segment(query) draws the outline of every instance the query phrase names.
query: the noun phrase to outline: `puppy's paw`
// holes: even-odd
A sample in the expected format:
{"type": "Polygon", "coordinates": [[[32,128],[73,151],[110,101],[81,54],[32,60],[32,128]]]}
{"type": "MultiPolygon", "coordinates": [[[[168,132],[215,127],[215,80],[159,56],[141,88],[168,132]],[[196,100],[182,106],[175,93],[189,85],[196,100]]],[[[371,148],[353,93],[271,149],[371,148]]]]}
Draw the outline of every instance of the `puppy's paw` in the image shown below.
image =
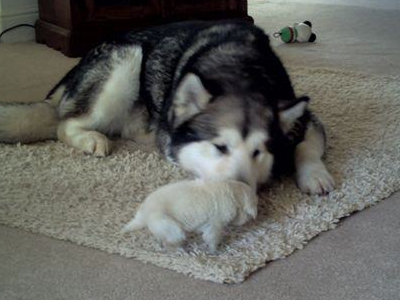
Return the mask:
{"type": "Polygon", "coordinates": [[[81,139],[80,148],[87,154],[92,154],[97,157],[103,157],[108,155],[111,147],[110,146],[110,141],[103,134],[93,131],[92,131],[85,133],[85,134],[81,139]]]}
{"type": "Polygon", "coordinates": [[[302,192],[314,195],[315,194],[322,195],[327,194],[334,189],[335,184],[333,179],[322,162],[318,163],[314,163],[302,166],[302,168],[298,171],[297,176],[297,182],[299,187],[302,192]]]}

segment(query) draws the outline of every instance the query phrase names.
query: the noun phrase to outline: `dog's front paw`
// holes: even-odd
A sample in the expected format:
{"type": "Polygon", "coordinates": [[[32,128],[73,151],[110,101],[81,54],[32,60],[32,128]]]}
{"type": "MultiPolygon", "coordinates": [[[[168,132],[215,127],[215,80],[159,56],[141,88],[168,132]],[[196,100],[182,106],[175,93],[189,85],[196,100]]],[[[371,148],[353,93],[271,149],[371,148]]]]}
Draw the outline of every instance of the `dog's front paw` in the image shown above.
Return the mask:
{"type": "Polygon", "coordinates": [[[320,195],[327,194],[334,189],[335,184],[333,179],[322,162],[318,163],[314,163],[303,166],[297,173],[297,182],[299,187],[302,192],[310,194],[316,194],[320,195]]]}
{"type": "Polygon", "coordinates": [[[95,156],[99,157],[103,157],[109,154],[110,148],[110,141],[102,134],[94,131],[90,131],[85,133],[84,137],[82,137],[81,142],[81,148],[84,152],[88,154],[92,154],[95,156]]]}

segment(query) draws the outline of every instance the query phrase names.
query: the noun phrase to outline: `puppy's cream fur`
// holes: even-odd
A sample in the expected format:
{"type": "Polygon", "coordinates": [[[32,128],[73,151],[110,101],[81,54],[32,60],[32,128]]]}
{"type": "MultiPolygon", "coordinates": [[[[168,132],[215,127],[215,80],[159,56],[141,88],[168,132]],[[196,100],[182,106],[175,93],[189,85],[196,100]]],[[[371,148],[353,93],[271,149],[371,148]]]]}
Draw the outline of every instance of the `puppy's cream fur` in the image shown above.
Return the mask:
{"type": "Polygon", "coordinates": [[[202,233],[203,239],[209,247],[210,251],[214,252],[219,244],[224,227],[231,223],[238,225],[242,225],[252,218],[257,218],[257,197],[251,187],[241,182],[231,180],[227,181],[207,181],[206,180],[182,181],[164,186],[149,195],[141,205],[135,217],[123,229],[123,233],[147,227],[156,238],[162,241],[165,246],[179,247],[185,239],[185,232],[195,232],[202,233]]]}

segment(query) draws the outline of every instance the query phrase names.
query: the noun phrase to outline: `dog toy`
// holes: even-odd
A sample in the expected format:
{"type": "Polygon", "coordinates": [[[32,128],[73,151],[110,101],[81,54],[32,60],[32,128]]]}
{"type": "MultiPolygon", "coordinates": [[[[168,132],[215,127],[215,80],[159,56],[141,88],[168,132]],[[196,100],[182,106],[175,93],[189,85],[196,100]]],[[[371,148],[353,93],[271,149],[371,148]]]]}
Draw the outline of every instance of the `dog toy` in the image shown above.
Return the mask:
{"type": "Polygon", "coordinates": [[[278,32],[274,33],[274,37],[278,38],[279,36],[283,42],[288,43],[301,42],[299,43],[308,42],[314,42],[316,39],[316,35],[312,31],[312,23],[309,21],[305,21],[301,23],[296,23],[292,26],[287,26],[283,28],[278,32]]]}

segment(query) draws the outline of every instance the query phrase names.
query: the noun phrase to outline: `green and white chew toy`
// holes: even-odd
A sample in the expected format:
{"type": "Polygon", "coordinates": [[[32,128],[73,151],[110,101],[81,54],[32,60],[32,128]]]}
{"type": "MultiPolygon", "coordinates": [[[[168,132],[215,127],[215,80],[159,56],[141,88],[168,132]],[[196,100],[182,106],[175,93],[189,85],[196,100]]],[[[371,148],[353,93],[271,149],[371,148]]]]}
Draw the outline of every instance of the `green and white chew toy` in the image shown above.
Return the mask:
{"type": "Polygon", "coordinates": [[[274,33],[274,37],[280,37],[283,42],[287,43],[302,42],[300,43],[307,42],[314,42],[316,39],[316,35],[312,31],[312,23],[309,21],[305,21],[301,23],[296,23],[292,26],[288,26],[283,28],[278,32],[274,33]]]}

